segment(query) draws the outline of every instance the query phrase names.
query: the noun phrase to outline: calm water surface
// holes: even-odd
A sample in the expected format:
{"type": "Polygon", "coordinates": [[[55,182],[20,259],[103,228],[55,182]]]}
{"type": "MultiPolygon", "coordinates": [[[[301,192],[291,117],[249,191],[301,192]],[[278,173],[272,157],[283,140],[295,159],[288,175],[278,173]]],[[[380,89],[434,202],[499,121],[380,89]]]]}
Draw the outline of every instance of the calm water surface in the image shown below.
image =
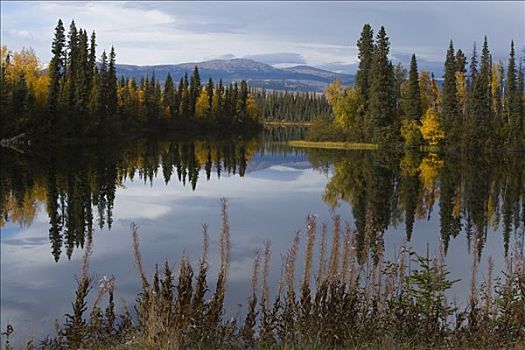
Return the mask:
{"type": "Polygon", "coordinates": [[[1,149],[2,222],[1,226],[1,326],[3,331],[8,323],[14,324],[17,342],[32,336],[38,339],[53,331],[54,320],[69,312],[75,289],[75,276],[79,274],[84,243],[91,231],[93,236],[93,250],[89,269],[100,278],[114,274],[116,278],[116,293],[129,304],[133,302],[139,287],[131,246],[130,223],[138,224],[144,265],[149,274],[166,256],[174,266],[184,250],[194,262],[199,257],[202,224],[207,223],[212,240],[210,247],[211,277],[218,266],[217,241],[220,224],[219,198],[228,198],[232,241],[232,262],[226,302],[231,318],[242,313],[242,306],[249,294],[252,262],[255,250],[270,239],[272,246],[272,282],[279,278],[281,255],[285,254],[296,231],[303,230],[305,218],[310,212],[318,216],[318,221],[330,224],[332,216],[337,214],[353,228],[358,236],[356,248],[363,264],[367,255],[383,254],[394,259],[404,241],[419,254],[437,255],[442,241],[446,251],[446,260],[452,279],[462,279],[452,288],[451,297],[462,303],[467,295],[470,282],[473,243],[476,239],[480,247],[480,278],[486,270],[488,257],[492,257],[497,272],[503,268],[506,258],[523,245],[525,200],[525,161],[521,155],[490,157],[446,157],[429,154],[387,154],[370,151],[306,151],[287,147],[283,140],[302,137],[302,132],[273,129],[256,139],[177,141],[142,140],[120,146],[70,147],[49,150],[35,149],[21,153],[11,150],[1,149]]]}

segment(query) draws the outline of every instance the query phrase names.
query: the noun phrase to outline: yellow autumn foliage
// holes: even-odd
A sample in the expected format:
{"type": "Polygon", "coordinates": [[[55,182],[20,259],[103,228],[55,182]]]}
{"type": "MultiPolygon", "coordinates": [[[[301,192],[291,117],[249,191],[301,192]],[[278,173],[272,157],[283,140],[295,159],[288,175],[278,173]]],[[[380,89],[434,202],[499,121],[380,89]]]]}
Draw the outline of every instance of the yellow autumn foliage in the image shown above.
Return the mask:
{"type": "Polygon", "coordinates": [[[206,119],[209,113],[209,103],[208,96],[205,90],[203,89],[199,95],[196,102],[195,109],[195,116],[199,119],[206,119]]]}
{"type": "Polygon", "coordinates": [[[436,186],[436,182],[444,163],[436,154],[430,153],[424,157],[419,166],[420,176],[421,182],[425,191],[431,191],[436,186]]]}
{"type": "Polygon", "coordinates": [[[429,108],[425,114],[422,119],[422,125],[420,130],[424,140],[428,142],[429,145],[433,146],[438,144],[445,136],[445,134],[439,122],[439,118],[437,113],[434,108],[429,108]]]}

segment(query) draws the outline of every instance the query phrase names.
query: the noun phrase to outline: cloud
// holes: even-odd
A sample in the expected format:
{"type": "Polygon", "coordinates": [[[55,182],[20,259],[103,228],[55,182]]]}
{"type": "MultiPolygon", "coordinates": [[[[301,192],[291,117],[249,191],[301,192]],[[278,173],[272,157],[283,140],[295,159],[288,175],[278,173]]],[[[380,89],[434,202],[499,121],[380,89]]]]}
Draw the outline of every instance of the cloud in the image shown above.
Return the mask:
{"type": "Polygon", "coordinates": [[[391,41],[391,51],[406,55],[416,53],[422,64],[443,61],[449,40],[454,39],[455,48],[461,48],[469,55],[474,41],[481,42],[486,33],[493,57],[507,58],[510,40],[514,38],[517,48],[525,45],[523,26],[525,20],[525,2],[450,2],[440,3],[409,1],[391,3],[385,2],[187,2],[1,2],[2,43],[17,51],[24,46],[32,46],[45,63],[50,59],[50,47],[56,21],[61,17],[68,26],[72,18],[82,28],[96,31],[99,51],[116,46],[118,62],[133,64],[172,64],[186,62],[195,62],[232,55],[236,57],[252,57],[274,65],[306,64],[324,68],[339,65],[334,71],[350,72],[358,61],[356,43],[364,23],[370,23],[376,32],[384,24],[391,41]],[[505,23],[505,26],[491,25],[486,23],[505,23]]]}

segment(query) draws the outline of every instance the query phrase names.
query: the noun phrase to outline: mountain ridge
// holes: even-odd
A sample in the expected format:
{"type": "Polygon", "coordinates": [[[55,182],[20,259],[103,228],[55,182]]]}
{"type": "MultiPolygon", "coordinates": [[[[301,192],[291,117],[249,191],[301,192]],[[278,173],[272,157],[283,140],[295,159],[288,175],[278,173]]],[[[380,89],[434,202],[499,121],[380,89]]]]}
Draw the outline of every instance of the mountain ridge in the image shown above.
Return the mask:
{"type": "Polygon", "coordinates": [[[141,79],[142,77],[155,75],[162,84],[169,72],[176,82],[186,73],[191,74],[196,65],[199,70],[201,80],[204,84],[210,77],[216,82],[220,79],[225,83],[246,80],[252,87],[276,90],[321,92],[332,81],[337,77],[342,81],[343,85],[353,85],[355,79],[353,75],[337,73],[305,65],[301,65],[284,68],[277,68],[265,63],[245,58],[238,58],[234,59],[217,59],[199,62],[192,62],[176,64],[144,65],[116,64],[117,75],[129,78],[141,79]]]}

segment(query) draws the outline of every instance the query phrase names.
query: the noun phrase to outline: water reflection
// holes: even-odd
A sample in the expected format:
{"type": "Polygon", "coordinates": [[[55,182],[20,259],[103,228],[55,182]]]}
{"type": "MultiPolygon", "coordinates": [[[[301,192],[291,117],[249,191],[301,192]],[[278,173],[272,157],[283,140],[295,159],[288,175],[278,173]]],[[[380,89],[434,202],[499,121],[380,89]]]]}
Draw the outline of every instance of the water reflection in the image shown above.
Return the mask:
{"type": "Polygon", "coordinates": [[[106,227],[111,230],[116,187],[125,187],[125,183],[137,177],[146,184],[158,176],[162,176],[166,184],[175,180],[196,190],[201,169],[205,170],[206,180],[210,180],[213,172],[219,179],[223,173],[244,175],[248,163],[257,149],[257,139],[238,139],[221,141],[203,140],[186,142],[146,140],[118,147],[111,145],[100,145],[96,147],[56,147],[42,152],[32,149],[30,155],[9,151],[2,151],[1,156],[2,215],[0,224],[3,228],[7,222],[17,222],[23,227],[31,226],[40,206],[44,204],[49,218],[49,235],[52,255],[57,262],[63,253],[70,258],[75,247],[83,247],[87,236],[93,233],[93,225],[97,225],[100,229],[106,227]]]}
{"type": "Polygon", "coordinates": [[[525,160],[516,154],[472,157],[441,156],[433,153],[407,153],[403,154],[367,151],[329,151],[292,149],[286,145],[285,140],[302,136],[304,129],[274,128],[266,131],[263,139],[203,140],[182,142],[174,141],[144,140],[118,146],[64,147],[25,154],[4,150],[1,154],[2,217],[0,224],[4,227],[7,221],[17,223],[24,227],[30,226],[37,214],[40,206],[45,206],[49,221],[49,238],[53,257],[56,262],[64,255],[70,258],[75,248],[82,248],[87,236],[93,233],[93,226],[111,229],[116,189],[137,178],[146,184],[152,185],[155,178],[162,178],[165,184],[174,181],[195,190],[201,180],[198,174],[204,174],[206,181],[215,175],[219,180],[224,174],[244,176],[248,168],[271,166],[277,161],[292,163],[303,169],[313,167],[330,177],[321,198],[330,208],[335,208],[343,201],[350,205],[357,238],[356,247],[360,263],[364,263],[369,253],[379,259],[384,249],[384,234],[390,226],[404,228],[407,241],[413,240],[415,222],[428,220],[434,215],[439,217],[439,230],[446,253],[452,239],[464,232],[470,247],[472,237],[477,237],[481,255],[488,231],[502,231],[504,253],[508,253],[512,233],[518,233],[525,220],[525,160]]]}
{"type": "Polygon", "coordinates": [[[368,252],[377,253],[384,245],[383,234],[390,225],[397,226],[404,222],[406,238],[410,242],[414,233],[415,220],[430,220],[436,201],[439,205],[440,236],[447,253],[451,240],[462,232],[466,235],[470,248],[472,236],[478,238],[479,253],[481,255],[488,231],[502,231],[505,256],[508,254],[510,240],[512,233],[520,234],[523,240],[523,230],[519,230],[525,222],[525,159],[517,154],[511,154],[494,156],[482,155],[471,157],[440,156],[433,153],[418,153],[394,154],[378,152],[357,151],[342,152],[312,151],[308,153],[312,164],[325,172],[329,165],[334,171],[322,197],[329,206],[335,207],[342,201],[348,202],[351,206],[357,232],[357,248],[361,263],[366,257],[368,252]]]}

